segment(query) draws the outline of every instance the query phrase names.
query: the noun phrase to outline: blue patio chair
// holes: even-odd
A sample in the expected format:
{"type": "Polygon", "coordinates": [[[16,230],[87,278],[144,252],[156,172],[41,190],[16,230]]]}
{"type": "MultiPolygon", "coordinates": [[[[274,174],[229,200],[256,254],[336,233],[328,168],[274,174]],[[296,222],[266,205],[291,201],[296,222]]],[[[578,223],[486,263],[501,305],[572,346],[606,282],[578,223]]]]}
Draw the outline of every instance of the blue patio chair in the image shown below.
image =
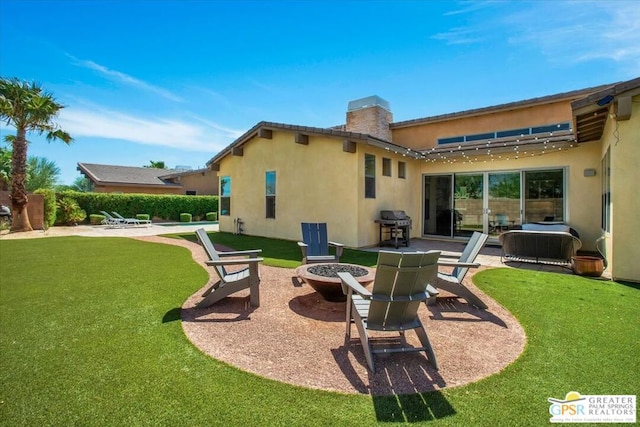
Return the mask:
{"type": "Polygon", "coordinates": [[[302,235],[302,242],[298,242],[298,246],[302,249],[302,264],[321,263],[335,262],[338,263],[343,251],[343,244],[332,242],[328,240],[327,227],[327,223],[301,223],[302,235]],[[334,255],[330,254],[329,246],[335,248],[334,255]]]}

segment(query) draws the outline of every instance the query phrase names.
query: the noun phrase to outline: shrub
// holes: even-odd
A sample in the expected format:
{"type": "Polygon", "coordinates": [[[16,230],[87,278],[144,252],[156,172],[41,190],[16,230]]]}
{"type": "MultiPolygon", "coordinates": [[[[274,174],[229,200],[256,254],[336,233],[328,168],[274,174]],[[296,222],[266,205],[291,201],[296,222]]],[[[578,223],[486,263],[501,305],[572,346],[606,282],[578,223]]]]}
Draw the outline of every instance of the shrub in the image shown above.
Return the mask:
{"type": "Polygon", "coordinates": [[[217,212],[207,212],[206,215],[206,220],[209,221],[217,221],[217,212]]]}
{"type": "Polygon", "coordinates": [[[56,196],[54,191],[50,189],[38,189],[34,191],[34,194],[39,194],[43,195],[44,201],[44,215],[43,224],[45,228],[51,227],[55,224],[56,220],[56,196]]]}
{"type": "Polygon", "coordinates": [[[136,214],[136,219],[143,221],[146,221],[150,219],[150,215],[148,214],[136,214]]]}
{"type": "Polygon", "coordinates": [[[89,216],[90,220],[90,224],[95,225],[100,225],[104,221],[105,217],[104,215],[98,214],[92,214],[89,216]]]}
{"type": "Polygon", "coordinates": [[[86,212],[82,210],[76,200],[69,197],[65,197],[57,201],[57,210],[56,223],[60,224],[69,225],[76,225],[81,222],[85,220],[86,216],[86,212]]]}
{"type": "Polygon", "coordinates": [[[58,197],[70,197],[76,200],[82,209],[87,212],[116,211],[126,217],[135,217],[137,213],[142,212],[148,213],[151,218],[175,221],[179,220],[181,213],[186,212],[203,216],[208,212],[214,212],[218,210],[218,196],[202,196],[168,195],[120,193],[104,193],[65,191],[58,193],[58,197]]]}
{"type": "Polygon", "coordinates": [[[191,222],[192,220],[192,215],[189,213],[181,213],[180,216],[180,222],[191,222]]]}

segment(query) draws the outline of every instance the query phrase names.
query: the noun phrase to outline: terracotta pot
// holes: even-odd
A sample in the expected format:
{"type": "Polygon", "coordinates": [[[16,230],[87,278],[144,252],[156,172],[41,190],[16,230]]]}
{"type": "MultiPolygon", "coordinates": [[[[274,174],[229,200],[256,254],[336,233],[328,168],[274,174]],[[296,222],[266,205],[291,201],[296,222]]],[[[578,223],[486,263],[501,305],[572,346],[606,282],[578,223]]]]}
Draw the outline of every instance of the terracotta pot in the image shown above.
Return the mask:
{"type": "Polygon", "coordinates": [[[590,256],[573,256],[572,259],[572,268],[575,274],[583,276],[596,277],[600,277],[605,269],[604,262],[602,258],[590,256]]]}

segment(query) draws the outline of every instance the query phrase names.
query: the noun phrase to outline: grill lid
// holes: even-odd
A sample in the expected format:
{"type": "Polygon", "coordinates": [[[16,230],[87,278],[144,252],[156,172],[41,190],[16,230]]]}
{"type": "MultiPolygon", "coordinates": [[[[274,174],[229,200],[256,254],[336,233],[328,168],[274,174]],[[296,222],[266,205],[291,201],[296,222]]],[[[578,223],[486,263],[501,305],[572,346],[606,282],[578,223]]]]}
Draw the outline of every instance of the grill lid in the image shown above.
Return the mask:
{"type": "Polygon", "coordinates": [[[410,219],[410,217],[406,215],[405,211],[401,210],[381,210],[380,213],[380,218],[386,220],[405,220],[410,219]]]}

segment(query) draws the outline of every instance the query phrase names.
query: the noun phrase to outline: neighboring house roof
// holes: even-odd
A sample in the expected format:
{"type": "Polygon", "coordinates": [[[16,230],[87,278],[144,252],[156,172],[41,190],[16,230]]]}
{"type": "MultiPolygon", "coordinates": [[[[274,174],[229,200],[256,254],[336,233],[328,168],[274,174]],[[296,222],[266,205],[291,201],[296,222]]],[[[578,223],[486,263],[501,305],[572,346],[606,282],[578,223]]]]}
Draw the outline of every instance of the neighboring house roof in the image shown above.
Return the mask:
{"type": "Polygon", "coordinates": [[[418,158],[418,154],[410,149],[366,134],[346,131],[333,128],[322,128],[294,125],[262,121],[257,124],[248,131],[222,150],[215,156],[207,162],[208,166],[218,162],[228,155],[240,153],[241,147],[247,142],[256,136],[270,138],[270,131],[275,130],[296,132],[303,136],[316,135],[327,136],[350,141],[356,143],[362,143],[392,150],[396,152],[418,158]]]}
{"type": "Polygon", "coordinates": [[[181,184],[170,181],[167,177],[175,174],[175,170],[165,169],[109,165],[82,163],[78,163],[78,170],[97,185],[145,186],[154,187],[181,187],[181,184]]]}

